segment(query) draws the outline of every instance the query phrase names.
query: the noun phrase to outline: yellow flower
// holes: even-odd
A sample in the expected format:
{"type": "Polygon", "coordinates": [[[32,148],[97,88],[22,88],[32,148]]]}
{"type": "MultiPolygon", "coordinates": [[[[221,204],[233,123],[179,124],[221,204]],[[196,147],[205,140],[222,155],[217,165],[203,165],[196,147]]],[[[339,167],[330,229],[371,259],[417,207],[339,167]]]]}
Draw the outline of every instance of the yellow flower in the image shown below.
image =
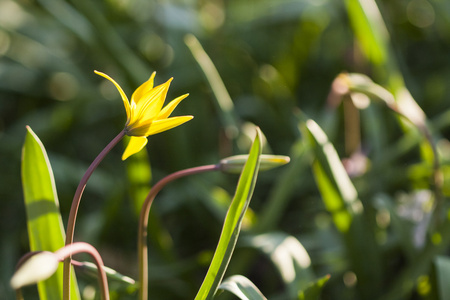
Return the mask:
{"type": "Polygon", "coordinates": [[[125,125],[125,133],[131,137],[129,142],[122,156],[122,160],[126,159],[130,156],[140,151],[147,143],[147,137],[173,128],[191,120],[194,116],[182,116],[169,118],[169,116],[180,102],[189,95],[187,94],[183,95],[173,100],[163,108],[163,106],[172,78],[165,83],[154,87],[154,79],[156,72],[154,72],[148,80],[136,89],[132,96],[130,102],[121,87],[110,77],[102,72],[94,71],[98,75],[102,76],[112,82],[118,90],[122,98],[125,107],[127,118],[125,125]]]}

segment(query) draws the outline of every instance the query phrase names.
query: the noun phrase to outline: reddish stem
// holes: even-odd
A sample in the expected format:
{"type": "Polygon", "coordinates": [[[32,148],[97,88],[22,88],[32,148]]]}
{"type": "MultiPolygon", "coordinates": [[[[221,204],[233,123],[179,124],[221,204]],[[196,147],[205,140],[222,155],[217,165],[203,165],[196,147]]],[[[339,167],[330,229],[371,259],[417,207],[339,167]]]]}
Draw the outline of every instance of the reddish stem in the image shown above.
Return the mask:
{"type": "Polygon", "coordinates": [[[138,257],[139,279],[140,285],[139,300],[148,300],[148,249],[147,245],[148,223],[149,214],[152,203],[156,196],[166,184],[176,179],[190,175],[201,173],[203,172],[219,170],[220,165],[206,165],[187,169],[176,172],[165,177],[158,182],[152,187],[145,200],[141,210],[138,231],[138,257]]]}
{"type": "MultiPolygon", "coordinates": [[[[73,199],[68,221],[67,228],[65,245],[69,245],[73,243],[75,224],[78,210],[81,199],[83,193],[88,180],[94,171],[103,159],[118,142],[123,138],[125,134],[125,130],[122,130],[100,153],[91,164],[85,173],[80,182],[78,186],[73,199]]],[[[63,300],[70,300],[70,286],[71,258],[70,256],[64,260],[63,277],[63,300]]]]}
{"type": "Polygon", "coordinates": [[[102,294],[102,300],[109,300],[109,295],[107,277],[105,272],[104,267],[103,261],[97,250],[91,245],[87,243],[81,242],[73,243],[58,250],[54,253],[60,261],[67,261],[67,259],[71,259],[72,254],[83,253],[88,253],[93,257],[98,270],[98,278],[100,287],[102,294]]]}

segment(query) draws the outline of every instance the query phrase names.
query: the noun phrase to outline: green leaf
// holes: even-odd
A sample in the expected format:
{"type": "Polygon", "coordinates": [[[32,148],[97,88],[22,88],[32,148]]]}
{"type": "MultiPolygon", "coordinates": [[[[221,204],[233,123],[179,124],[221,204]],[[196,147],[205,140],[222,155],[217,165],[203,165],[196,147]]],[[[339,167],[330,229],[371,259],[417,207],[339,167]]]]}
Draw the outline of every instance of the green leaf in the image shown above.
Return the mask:
{"type": "Polygon", "coordinates": [[[261,151],[260,130],[257,128],[257,134],[250,150],[249,156],[240,177],[235,194],[226,216],[219,241],[218,245],[208,271],[197,295],[195,299],[197,300],[212,299],[223,277],[230,260],[236,244],[239,234],[243,218],[250,202],[251,198],[256,182],[259,167],[261,151]]]}
{"type": "MultiPolygon", "coordinates": [[[[22,180],[27,217],[27,223],[30,245],[30,251],[49,251],[53,252],[63,247],[65,238],[62,220],[59,210],[59,206],[53,174],[45,149],[41,142],[32,129],[28,127],[22,154],[22,180]]],[[[62,299],[62,277],[63,269],[62,264],[58,268],[57,272],[47,280],[38,283],[38,289],[41,300],[50,299],[62,299]]],[[[71,285],[71,299],[80,299],[78,289],[74,272],[72,272],[71,285]]]]}
{"type": "Polygon", "coordinates": [[[375,0],[345,0],[350,21],[358,41],[361,45],[364,54],[378,69],[375,73],[381,82],[388,87],[388,89],[393,95],[398,106],[398,110],[417,126],[424,130],[426,116],[423,111],[414,99],[405,85],[403,76],[400,71],[395,53],[392,49],[388,30],[375,0]]]}
{"type": "MultiPolygon", "coordinates": [[[[115,281],[127,286],[136,287],[137,285],[135,280],[118,272],[111,268],[104,266],[103,268],[106,274],[109,281],[115,281]]],[[[74,266],[76,267],[77,271],[79,270],[85,273],[92,278],[97,279],[98,277],[98,270],[97,266],[93,263],[89,262],[83,262],[73,261],[74,266]]]]}
{"type": "Polygon", "coordinates": [[[379,10],[374,0],[365,1],[357,0],[346,0],[348,12],[354,30],[365,56],[375,64],[383,64],[387,60],[388,54],[387,52],[389,39],[389,35],[379,10]]]}
{"type": "Polygon", "coordinates": [[[298,300],[314,300],[319,299],[320,294],[324,286],[328,281],[330,277],[330,275],[325,275],[324,277],[320,278],[314,282],[311,283],[305,290],[300,292],[298,296],[298,300]]]}
{"type": "Polygon", "coordinates": [[[375,0],[345,0],[346,5],[350,21],[357,40],[361,46],[362,51],[366,58],[376,67],[374,73],[377,78],[383,85],[387,84],[389,90],[397,97],[397,91],[404,89],[404,80],[398,66],[396,56],[391,46],[390,37],[385,23],[375,0]]]}
{"type": "Polygon", "coordinates": [[[316,158],[313,164],[314,175],[327,210],[331,213],[335,224],[339,231],[346,233],[349,229],[353,219],[353,215],[362,213],[363,207],[361,202],[358,198],[357,192],[350,179],[334,147],[328,139],[326,135],[316,122],[310,119],[306,121],[306,128],[309,134],[312,143],[316,153],[316,158]]]}
{"type": "Polygon", "coordinates": [[[219,288],[219,289],[228,291],[232,293],[238,297],[243,300],[268,300],[253,283],[247,278],[241,275],[235,275],[223,281],[219,288]]]}

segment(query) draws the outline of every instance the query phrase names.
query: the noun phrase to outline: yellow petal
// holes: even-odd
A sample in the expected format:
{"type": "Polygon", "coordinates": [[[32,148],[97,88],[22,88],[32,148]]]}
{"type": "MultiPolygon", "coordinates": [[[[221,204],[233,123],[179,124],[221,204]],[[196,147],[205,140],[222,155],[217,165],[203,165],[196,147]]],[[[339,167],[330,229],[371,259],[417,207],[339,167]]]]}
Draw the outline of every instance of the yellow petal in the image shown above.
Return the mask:
{"type": "Polygon", "coordinates": [[[137,122],[137,123],[146,122],[155,118],[160,112],[164,104],[165,99],[172,79],[169,80],[169,81],[154,88],[150,91],[144,95],[142,97],[136,105],[136,111],[137,111],[136,115],[133,119],[132,123],[137,122]]]}
{"type": "Polygon", "coordinates": [[[156,120],[152,122],[152,124],[149,129],[145,134],[145,136],[153,135],[173,128],[178,126],[192,119],[194,117],[192,116],[181,116],[179,117],[174,117],[161,120],[156,120]]]}
{"type": "Polygon", "coordinates": [[[95,73],[107,79],[113,83],[115,85],[119,92],[122,98],[126,112],[127,118],[127,123],[130,121],[131,117],[131,111],[130,104],[126,95],[118,83],[109,76],[104,73],[94,70],[95,73]]]}
{"type": "Polygon", "coordinates": [[[182,100],[186,98],[189,94],[185,94],[185,95],[180,96],[173,100],[164,107],[161,111],[156,118],[156,120],[160,120],[163,119],[168,118],[173,111],[182,100]]]}
{"type": "Polygon", "coordinates": [[[122,156],[122,160],[125,160],[132,155],[138,152],[144,148],[148,141],[146,137],[144,136],[131,136],[130,140],[122,156]]]}
{"type": "Polygon", "coordinates": [[[153,72],[149,79],[136,89],[131,98],[131,102],[137,103],[142,97],[142,96],[148,92],[152,89],[153,89],[154,83],[154,78],[156,74],[156,72],[153,72]]]}

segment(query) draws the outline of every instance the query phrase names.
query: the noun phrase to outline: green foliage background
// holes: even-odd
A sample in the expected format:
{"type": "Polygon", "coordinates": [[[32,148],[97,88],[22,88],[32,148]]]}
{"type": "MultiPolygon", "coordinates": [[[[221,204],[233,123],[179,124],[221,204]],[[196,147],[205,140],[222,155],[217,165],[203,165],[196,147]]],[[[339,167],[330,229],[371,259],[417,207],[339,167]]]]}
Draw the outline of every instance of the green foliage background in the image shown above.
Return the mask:
{"type": "MultiPolygon", "coordinates": [[[[0,184],[0,294],[12,298],[13,294],[8,285],[9,279],[20,256],[28,250],[25,214],[20,179],[20,160],[26,125],[30,125],[46,146],[54,172],[64,223],[78,182],[92,160],[123,127],[125,115],[118,93],[111,84],[93,73],[94,69],[107,73],[120,83],[128,95],[157,70],[156,83],[175,77],[168,94],[171,99],[188,92],[190,96],[174,112],[179,115],[193,114],[194,120],[178,128],[150,138],[146,153],[122,163],[119,159],[124,148],[117,147],[102,163],[88,184],[80,209],[75,239],[89,242],[100,250],[106,265],[135,278],[137,219],[136,209],[152,183],[171,172],[198,165],[213,163],[229,155],[247,153],[250,142],[243,134],[231,141],[224,128],[224,119],[205,76],[185,42],[187,33],[196,36],[215,65],[233,101],[232,114],[243,133],[247,121],[259,126],[267,139],[266,152],[300,157],[289,166],[260,174],[251,206],[252,211],[242,235],[281,231],[297,238],[311,257],[310,280],[332,274],[321,296],[325,299],[357,299],[362,295],[357,286],[370,286],[372,282],[353,282],[352,263],[344,253],[357,242],[357,235],[343,237],[332,222],[332,214],[323,201],[309,164],[315,156],[299,127],[298,110],[302,111],[322,127],[342,159],[351,155],[347,143],[350,128],[345,128],[344,106],[333,107],[328,100],[333,80],[343,71],[363,73],[395,94],[395,83],[401,73],[407,87],[428,118],[434,141],[438,146],[444,177],[444,202],[449,194],[447,180],[450,114],[450,3],[440,0],[376,0],[388,32],[377,27],[367,28],[352,8],[358,1],[307,0],[288,1],[274,0],[150,1],[144,0],[72,1],[50,0],[0,0],[0,165],[2,173],[0,184]],[[388,59],[383,63],[375,51],[386,46],[379,40],[366,43],[371,29],[382,35],[387,33],[388,59]]],[[[372,103],[361,115],[362,152],[369,160],[370,172],[351,178],[365,209],[364,219],[376,242],[376,251],[382,266],[366,257],[352,257],[369,268],[382,268],[373,300],[391,291],[395,281],[415,263],[412,257],[421,251],[413,239],[416,228],[427,228],[426,217],[409,219],[399,212],[405,203],[412,203],[430,190],[430,162],[419,138],[400,125],[395,114],[380,104],[372,103]]],[[[237,177],[215,174],[175,182],[156,199],[151,221],[150,266],[150,295],[158,299],[192,299],[199,288],[217,242],[223,220],[237,177]]],[[[271,261],[247,241],[237,248],[230,268],[250,278],[269,299],[286,299],[284,281],[271,261]]],[[[430,264],[419,271],[419,287],[430,284],[432,269],[430,264]]],[[[113,296],[133,299],[124,286],[112,284],[113,296]]],[[[415,300],[421,292],[413,288],[403,297],[415,300]]],[[[96,281],[80,275],[88,287],[96,281]]],[[[424,209],[406,211],[427,216],[424,209]]],[[[32,286],[25,291],[32,296],[35,292],[32,286]]],[[[445,246],[437,254],[446,255],[445,246]]]]}

